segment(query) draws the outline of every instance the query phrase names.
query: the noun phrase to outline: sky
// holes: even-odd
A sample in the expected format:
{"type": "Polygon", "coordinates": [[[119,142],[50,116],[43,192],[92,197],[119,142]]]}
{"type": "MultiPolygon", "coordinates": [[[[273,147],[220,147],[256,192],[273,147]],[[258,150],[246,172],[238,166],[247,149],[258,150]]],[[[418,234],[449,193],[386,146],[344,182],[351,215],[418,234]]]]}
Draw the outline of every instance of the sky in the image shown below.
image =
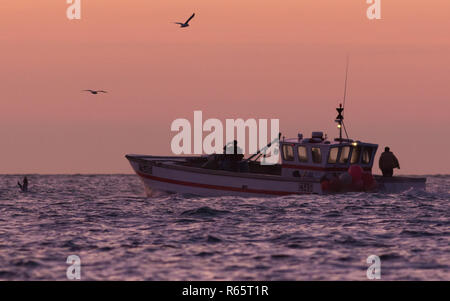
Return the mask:
{"type": "Polygon", "coordinates": [[[343,96],[346,56],[350,54],[345,120],[350,138],[379,144],[379,152],[388,145],[400,160],[401,174],[449,174],[450,84],[450,2],[443,0],[381,0],[381,20],[368,20],[366,0],[337,1],[333,0],[170,0],[81,0],[81,21],[66,18],[67,0],[4,0],[0,5],[0,173],[41,174],[58,173],[133,173],[124,155],[128,153],[171,155],[171,122],[179,117],[193,121],[193,111],[202,110],[204,118],[280,119],[280,131],[287,137],[295,137],[300,132],[309,137],[312,131],[323,130],[330,138],[337,136],[335,107],[343,96]],[[186,20],[194,11],[196,15],[188,28],[181,29],[173,23],[186,20]],[[84,89],[104,89],[110,93],[96,96],[80,91],[84,89]]]}

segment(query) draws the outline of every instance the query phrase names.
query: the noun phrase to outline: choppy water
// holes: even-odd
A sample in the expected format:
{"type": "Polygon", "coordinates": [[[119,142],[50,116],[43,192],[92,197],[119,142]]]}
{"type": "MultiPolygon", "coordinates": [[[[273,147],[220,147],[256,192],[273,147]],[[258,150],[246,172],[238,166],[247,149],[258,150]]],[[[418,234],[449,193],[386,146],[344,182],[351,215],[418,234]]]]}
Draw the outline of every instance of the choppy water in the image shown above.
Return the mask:
{"type": "Polygon", "coordinates": [[[81,259],[81,280],[366,280],[367,256],[374,254],[381,257],[381,277],[385,280],[450,280],[450,176],[429,176],[427,192],[408,192],[400,194],[376,194],[354,193],[330,196],[294,196],[264,199],[227,197],[217,198],[203,198],[175,195],[146,199],[138,177],[130,175],[98,175],[30,176],[30,193],[21,193],[16,186],[19,176],[5,175],[0,177],[0,280],[66,280],[66,257],[77,254],[81,259]]]}

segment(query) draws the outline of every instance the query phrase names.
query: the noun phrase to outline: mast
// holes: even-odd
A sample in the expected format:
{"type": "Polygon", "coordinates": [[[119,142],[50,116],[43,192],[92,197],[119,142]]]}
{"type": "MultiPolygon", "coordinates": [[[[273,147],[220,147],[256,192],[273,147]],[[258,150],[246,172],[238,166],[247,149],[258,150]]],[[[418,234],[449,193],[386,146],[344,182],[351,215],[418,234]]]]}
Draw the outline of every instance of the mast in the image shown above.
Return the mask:
{"type": "Polygon", "coordinates": [[[348,140],[348,135],[346,129],[345,129],[343,112],[344,110],[346,98],[347,90],[348,71],[349,65],[349,55],[347,54],[346,66],[346,70],[344,86],[343,104],[339,102],[339,107],[335,109],[338,111],[338,115],[336,118],[335,122],[337,122],[337,126],[339,130],[339,141],[342,142],[342,130],[343,126],[348,140]]]}

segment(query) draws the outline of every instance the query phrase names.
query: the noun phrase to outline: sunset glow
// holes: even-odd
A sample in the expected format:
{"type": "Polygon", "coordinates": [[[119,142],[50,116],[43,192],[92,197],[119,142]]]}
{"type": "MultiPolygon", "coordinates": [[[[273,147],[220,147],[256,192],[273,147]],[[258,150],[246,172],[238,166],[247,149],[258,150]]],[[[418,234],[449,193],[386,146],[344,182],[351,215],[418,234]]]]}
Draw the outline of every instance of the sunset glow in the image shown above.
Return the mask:
{"type": "Polygon", "coordinates": [[[308,135],[317,130],[326,132],[331,139],[339,134],[334,122],[336,106],[343,96],[346,54],[350,53],[350,60],[345,121],[351,138],[379,144],[378,156],[387,144],[402,162],[399,174],[425,174],[448,173],[450,169],[449,151],[450,107],[449,79],[450,75],[450,2],[441,0],[421,1],[415,0],[383,1],[381,20],[368,20],[366,16],[367,1],[296,0],[162,1],[131,0],[127,1],[82,0],[82,20],[67,20],[65,0],[21,0],[2,3],[0,10],[0,43],[2,48],[0,80],[2,94],[0,100],[1,173],[132,173],[124,154],[133,153],[171,155],[170,141],[174,135],[170,128],[172,121],[178,118],[192,119],[194,110],[202,110],[206,118],[231,118],[280,119],[280,131],[287,137],[297,137],[298,132],[308,135]],[[194,12],[196,16],[187,29],[181,29],[172,22],[183,21],[194,12]],[[86,89],[104,89],[109,93],[95,96],[80,91],[86,89]]]}

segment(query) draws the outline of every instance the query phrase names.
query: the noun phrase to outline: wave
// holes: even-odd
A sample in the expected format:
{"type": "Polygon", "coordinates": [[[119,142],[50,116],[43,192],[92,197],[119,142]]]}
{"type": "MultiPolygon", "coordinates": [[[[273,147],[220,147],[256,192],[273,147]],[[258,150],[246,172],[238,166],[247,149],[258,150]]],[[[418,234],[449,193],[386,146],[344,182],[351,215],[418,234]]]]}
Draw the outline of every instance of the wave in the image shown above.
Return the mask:
{"type": "Polygon", "coordinates": [[[207,206],[204,206],[199,208],[188,210],[187,210],[181,213],[182,216],[205,217],[215,217],[230,213],[229,211],[223,210],[218,210],[211,208],[207,206]]]}

